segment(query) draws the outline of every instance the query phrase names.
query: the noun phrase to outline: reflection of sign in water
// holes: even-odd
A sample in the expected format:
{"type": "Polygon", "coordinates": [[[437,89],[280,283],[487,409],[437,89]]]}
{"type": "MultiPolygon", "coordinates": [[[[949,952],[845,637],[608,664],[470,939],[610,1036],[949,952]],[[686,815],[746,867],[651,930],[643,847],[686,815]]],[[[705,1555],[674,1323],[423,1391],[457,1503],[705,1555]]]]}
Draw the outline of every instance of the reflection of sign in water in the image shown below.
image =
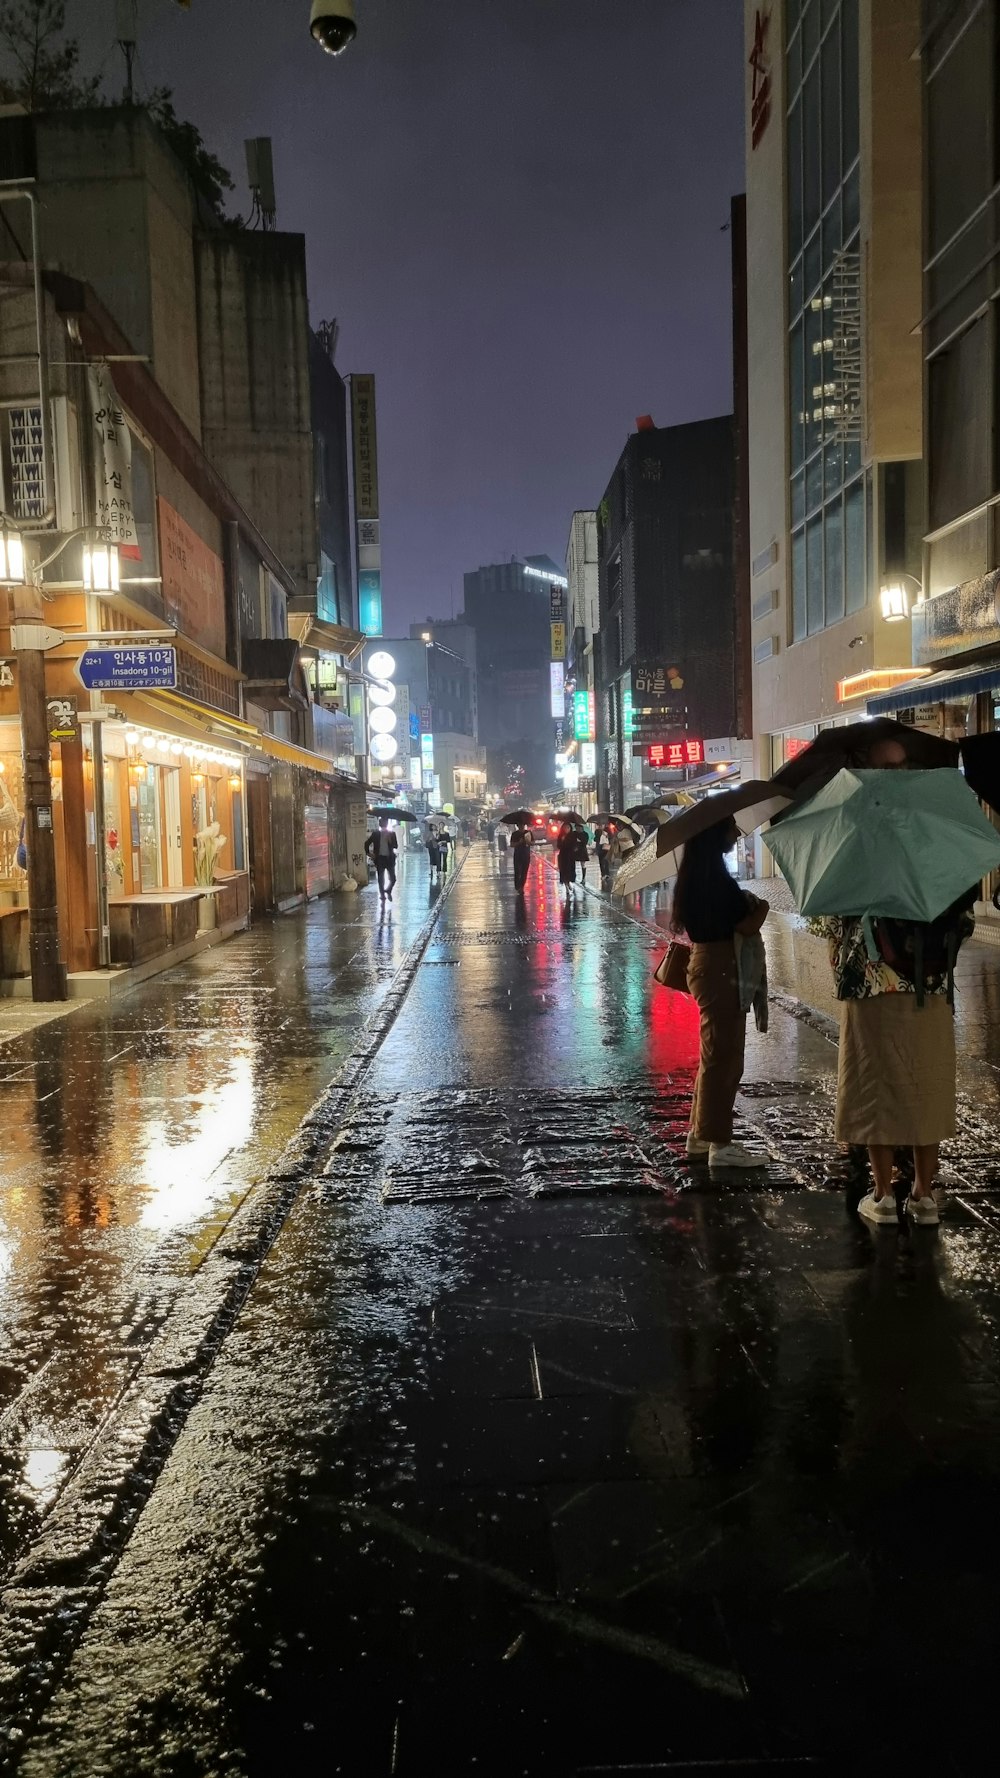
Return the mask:
{"type": "Polygon", "coordinates": [[[78,663],[77,674],[87,690],[117,690],[174,689],[176,685],[176,650],[171,647],[124,647],[87,650],[78,663]]]}

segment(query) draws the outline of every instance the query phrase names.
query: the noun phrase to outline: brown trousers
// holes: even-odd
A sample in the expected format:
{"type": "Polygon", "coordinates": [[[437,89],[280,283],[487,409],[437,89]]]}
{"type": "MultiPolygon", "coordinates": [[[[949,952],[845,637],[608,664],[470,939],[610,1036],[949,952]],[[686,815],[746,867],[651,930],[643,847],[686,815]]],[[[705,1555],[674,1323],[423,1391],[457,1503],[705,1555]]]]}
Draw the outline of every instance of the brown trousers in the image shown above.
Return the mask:
{"type": "Polygon", "coordinates": [[[700,1057],[691,1110],[690,1133],[698,1140],[724,1144],[733,1140],[733,1109],[744,1066],[746,1014],[740,1010],[737,970],[732,940],[693,945],[687,985],[700,1010],[700,1057]]]}

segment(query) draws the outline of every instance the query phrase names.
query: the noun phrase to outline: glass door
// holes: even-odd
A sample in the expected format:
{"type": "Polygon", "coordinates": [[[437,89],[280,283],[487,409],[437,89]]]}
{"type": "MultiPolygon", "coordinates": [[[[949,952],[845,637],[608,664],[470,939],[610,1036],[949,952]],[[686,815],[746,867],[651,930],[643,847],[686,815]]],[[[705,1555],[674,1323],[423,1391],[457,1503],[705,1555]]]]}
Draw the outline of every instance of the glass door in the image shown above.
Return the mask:
{"type": "Polygon", "coordinates": [[[143,892],[159,889],[163,884],[160,821],[159,769],[147,764],[138,777],[138,820],[141,887],[143,892]]]}

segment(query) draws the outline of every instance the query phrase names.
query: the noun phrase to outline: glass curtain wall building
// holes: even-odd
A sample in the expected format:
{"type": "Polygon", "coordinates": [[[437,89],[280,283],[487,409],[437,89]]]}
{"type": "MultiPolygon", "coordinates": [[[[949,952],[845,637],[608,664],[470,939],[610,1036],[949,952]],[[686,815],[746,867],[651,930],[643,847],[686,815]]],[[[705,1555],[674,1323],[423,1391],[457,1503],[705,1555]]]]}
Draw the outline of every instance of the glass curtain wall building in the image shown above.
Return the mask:
{"type": "Polygon", "coordinates": [[[789,447],[793,642],[818,632],[864,607],[868,595],[866,565],[866,509],[871,509],[862,462],[860,364],[860,126],[858,0],[789,0],[785,25],[786,103],[789,447]]]}

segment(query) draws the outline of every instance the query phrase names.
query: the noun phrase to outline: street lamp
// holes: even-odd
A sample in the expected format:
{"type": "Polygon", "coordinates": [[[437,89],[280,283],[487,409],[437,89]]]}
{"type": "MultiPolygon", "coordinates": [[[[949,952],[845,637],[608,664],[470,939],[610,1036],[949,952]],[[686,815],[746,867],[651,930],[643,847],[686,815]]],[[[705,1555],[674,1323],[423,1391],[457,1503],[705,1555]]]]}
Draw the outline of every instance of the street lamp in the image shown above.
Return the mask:
{"type": "Polygon", "coordinates": [[[918,607],[924,603],[922,583],[914,576],[906,573],[896,572],[891,579],[884,582],[880,589],[880,605],[882,618],[887,622],[896,622],[906,620],[910,614],[909,594],[904,583],[909,580],[917,588],[918,596],[916,603],[918,607]]]}
{"type": "Polygon", "coordinates": [[[6,586],[23,586],[25,582],[25,558],[23,541],[19,533],[10,529],[6,516],[4,515],[0,532],[0,583],[6,586]]]}
{"type": "Polygon", "coordinates": [[[120,591],[120,567],[118,546],[104,541],[92,541],[88,539],[83,545],[83,585],[85,590],[100,595],[106,595],[120,591]]]}

